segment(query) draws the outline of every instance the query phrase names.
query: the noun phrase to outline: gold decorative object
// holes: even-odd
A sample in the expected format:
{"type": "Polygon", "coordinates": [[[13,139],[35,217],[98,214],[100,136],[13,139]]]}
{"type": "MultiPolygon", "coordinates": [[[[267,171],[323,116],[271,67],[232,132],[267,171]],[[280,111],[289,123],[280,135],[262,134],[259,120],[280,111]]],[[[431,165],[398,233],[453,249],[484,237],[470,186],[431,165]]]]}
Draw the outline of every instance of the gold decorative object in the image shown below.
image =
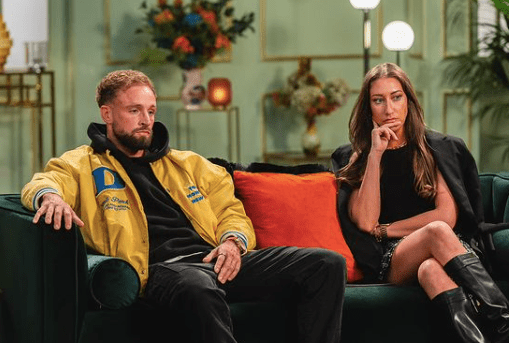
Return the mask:
{"type": "Polygon", "coordinates": [[[287,84],[284,89],[271,93],[276,106],[294,107],[297,113],[303,114],[308,127],[302,138],[302,146],[305,154],[310,157],[316,157],[319,151],[320,145],[320,141],[317,134],[316,119],[317,115],[328,115],[345,104],[349,97],[351,90],[345,81],[339,77],[322,84],[311,71],[311,59],[307,57],[301,57],[299,60],[299,66],[297,71],[288,77],[287,84]]]}
{"type": "Polygon", "coordinates": [[[313,158],[316,158],[320,150],[321,143],[318,135],[318,131],[316,125],[316,120],[310,120],[307,122],[307,126],[306,130],[302,136],[302,140],[301,142],[303,150],[306,156],[313,158]]]}
{"type": "Polygon", "coordinates": [[[0,15],[0,72],[3,72],[4,68],[4,66],[10,53],[10,50],[13,44],[12,39],[10,39],[9,31],[7,30],[5,22],[3,21],[3,17],[1,13],[0,15]]]}

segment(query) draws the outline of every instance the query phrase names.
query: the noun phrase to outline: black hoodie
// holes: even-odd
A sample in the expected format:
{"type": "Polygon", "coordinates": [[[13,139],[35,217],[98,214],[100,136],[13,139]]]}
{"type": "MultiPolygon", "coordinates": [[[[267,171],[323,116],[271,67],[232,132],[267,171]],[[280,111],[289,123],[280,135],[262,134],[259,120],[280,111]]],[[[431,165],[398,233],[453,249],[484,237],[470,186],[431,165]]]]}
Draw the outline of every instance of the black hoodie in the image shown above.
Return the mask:
{"type": "Polygon", "coordinates": [[[153,139],[151,145],[146,151],[143,157],[137,158],[128,157],[118,149],[106,136],[106,128],[104,124],[91,123],[88,129],[88,135],[92,141],[91,147],[99,153],[104,153],[107,149],[121,163],[135,187],[140,197],[148,223],[149,237],[149,265],[177,257],[203,253],[195,256],[195,260],[200,258],[212,250],[212,246],[205,242],[195,230],[181,209],[173,200],[169,194],[154,175],[150,163],[165,157],[170,150],[168,131],[162,123],[156,122],[153,128],[153,139]]]}

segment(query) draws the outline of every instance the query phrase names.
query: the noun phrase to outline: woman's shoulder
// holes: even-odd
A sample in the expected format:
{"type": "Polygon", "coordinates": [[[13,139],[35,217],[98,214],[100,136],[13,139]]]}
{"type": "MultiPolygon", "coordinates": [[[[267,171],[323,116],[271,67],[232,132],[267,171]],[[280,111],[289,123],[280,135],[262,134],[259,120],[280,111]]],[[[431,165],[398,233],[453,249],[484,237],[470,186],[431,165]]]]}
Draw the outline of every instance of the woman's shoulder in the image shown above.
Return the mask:
{"type": "Polygon", "coordinates": [[[349,158],[352,152],[352,148],[351,144],[346,144],[338,147],[331,155],[332,159],[340,161],[339,160],[345,157],[349,158]]]}
{"type": "Polygon", "coordinates": [[[465,142],[461,138],[454,136],[446,134],[441,133],[430,129],[426,131],[426,138],[428,142],[432,148],[444,148],[442,149],[453,148],[460,149],[462,150],[467,149],[465,142]]]}
{"type": "Polygon", "coordinates": [[[443,173],[447,167],[452,169],[459,168],[466,170],[471,170],[476,169],[476,163],[469,149],[465,143],[461,138],[436,132],[437,131],[430,131],[425,134],[434,158],[437,162],[439,167],[443,173]]]}
{"type": "Polygon", "coordinates": [[[333,162],[333,169],[336,170],[341,168],[348,164],[350,158],[352,153],[352,148],[351,144],[346,144],[339,147],[332,153],[331,158],[333,162]]]}

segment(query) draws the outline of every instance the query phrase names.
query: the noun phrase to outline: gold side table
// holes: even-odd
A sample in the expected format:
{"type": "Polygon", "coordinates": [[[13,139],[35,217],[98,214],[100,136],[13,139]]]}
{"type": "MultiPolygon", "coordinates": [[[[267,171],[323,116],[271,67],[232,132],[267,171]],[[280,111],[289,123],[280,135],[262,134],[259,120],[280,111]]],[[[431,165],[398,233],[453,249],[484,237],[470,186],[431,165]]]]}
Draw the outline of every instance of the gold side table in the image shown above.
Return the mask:
{"type": "Polygon", "coordinates": [[[186,127],[186,143],[185,148],[190,150],[190,120],[191,114],[194,114],[208,112],[219,112],[227,114],[228,149],[228,157],[230,162],[236,162],[240,162],[240,131],[239,108],[236,106],[232,106],[225,109],[205,108],[197,110],[189,110],[182,108],[177,110],[176,115],[176,145],[179,150],[181,147],[181,129],[180,125],[181,119],[181,115],[185,115],[186,127]],[[235,149],[237,160],[236,161],[232,161],[234,154],[235,149]],[[235,121],[235,131],[232,129],[234,124],[233,121],[235,121]],[[235,135],[235,148],[234,150],[234,137],[235,135]]]}
{"type": "Polygon", "coordinates": [[[43,169],[44,156],[43,145],[44,141],[43,118],[43,108],[49,108],[51,112],[50,124],[51,128],[51,151],[52,157],[56,155],[55,101],[54,76],[54,71],[44,71],[39,73],[27,72],[4,72],[0,73],[0,106],[21,107],[31,108],[34,110],[32,114],[32,130],[36,131],[36,137],[32,136],[32,148],[33,152],[32,163],[32,169],[39,170],[43,169]]]}

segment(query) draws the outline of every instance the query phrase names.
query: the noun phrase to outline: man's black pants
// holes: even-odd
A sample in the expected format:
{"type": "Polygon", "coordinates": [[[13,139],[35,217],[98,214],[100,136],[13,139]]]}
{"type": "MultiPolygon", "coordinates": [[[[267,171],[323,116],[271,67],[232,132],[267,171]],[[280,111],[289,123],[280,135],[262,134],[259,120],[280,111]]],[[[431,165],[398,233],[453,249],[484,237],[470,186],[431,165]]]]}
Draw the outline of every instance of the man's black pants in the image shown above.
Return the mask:
{"type": "Polygon", "coordinates": [[[305,343],[338,343],[340,339],[342,312],[346,279],[346,263],[342,256],[329,250],[312,248],[275,247],[250,252],[242,257],[242,265],[239,273],[234,279],[223,285],[218,282],[212,264],[188,262],[190,261],[155,264],[150,267],[149,278],[145,292],[146,300],[163,308],[163,311],[181,319],[187,328],[188,342],[212,342],[231,343],[236,342],[234,338],[228,302],[239,302],[263,300],[288,300],[296,307],[296,323],[298,342],[305,343]]]}

